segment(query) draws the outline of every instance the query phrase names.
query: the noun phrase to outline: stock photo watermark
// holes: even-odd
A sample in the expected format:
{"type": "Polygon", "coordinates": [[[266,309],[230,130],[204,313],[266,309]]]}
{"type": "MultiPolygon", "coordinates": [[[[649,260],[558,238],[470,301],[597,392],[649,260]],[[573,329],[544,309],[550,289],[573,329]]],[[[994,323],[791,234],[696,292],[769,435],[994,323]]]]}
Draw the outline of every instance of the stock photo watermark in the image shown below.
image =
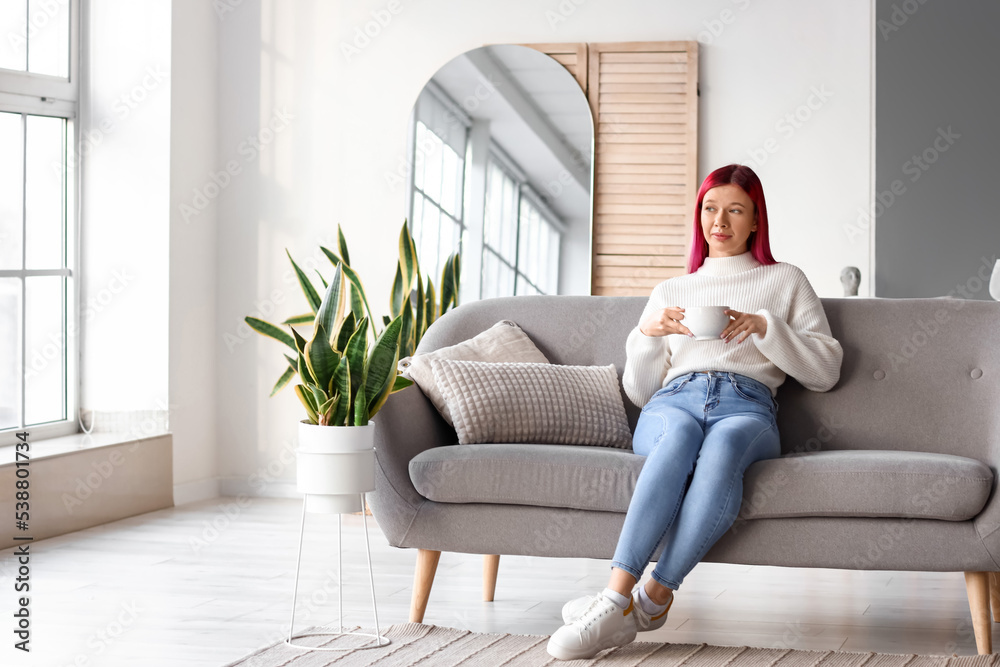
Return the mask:
{"type": "Polygon", "coordinates": [[[884,569],[893,563],[886,561],[889,554],[904,544],[906,536],[915,523],[919,521],[921,526],[926,525],[927,520],[935,517],[929,511],[933,506],[947,496],[955,493],[954,487],[962,478],[957,474],[951,475],[927,475],[936,479],[921,491],[912,495],[909,500],[913,510],[906,516],[894,518],[875,539],[870,539],[856,546],[861,553],[852,558],[852,568],[861,570],[884,569]]]}
{"type": "MultiPolygon", "coordinates": [[[[778,470],[768,479],[755,484],[752,492],[748,495],[744,495],[740,510],[730,529],[735,535],[747,522],[757,518],[766,518],[766,509],[769,504],[792,479],[784,470],[778,470]]],[[[819,418],[820,425],[812,436],[797,445],[784,455],[793,454],[786,459],[791,463],[790,472],[800,472],[807,459],[797,454],[818,452],[823,449],[823,445],[833,441],[844,426],[835,416],[824,415],[819,418]]]]}
{"type": "MultiPolygon", "coordinates": [[[[792,138],[834,95],[833,91],[829,90],[824,83],[818,86],[811,86],[804,102],[775,122],[774,129],[786,141],[792,138]]],[[[771,136],[764,141],[760,147],[748,149],[749,165],[758,169],[764,165],[770,157],[779,151],[780,145],[778,138],[771,136]]]]}
{"type": "Polygon", "coordinates": [[[209,178],[202,186],[194,188],[191,200],[180,205],[180,213],[186,223],[190,223],[193,218],[201,214],[233,181],[239,175],[243,173],[244,165],[252,162],[274,142],[277,136],[289,126],[296,117],[288,109],[282,108],[273,115],[263,127],[254,135],[249,135],[237,147],[236,154],[243,159],[242,163],[236,158],[227,160],[223,168],[209,172],[209,178]]]}
{"type": "Polygon", "coordinates": [[[226,19],[228,15],[234,11],[243,4],[243,0],[212,0],[212,6],[219,20],[222,21],[226,19]]]}
{"type": "MultiPolygon", "coordinates": [[[[936,134],[929,144],[920,153],[915,153],[901,165],[901,172],[907,176],[910,183],[915,183],[938,162],[942,155],[950,150],[962,136],[949,125],[947,128],[937,127],[936,134]]],[[[900,177],[892,181],[887,189],[877,193],[873,213],[876,221],[908,191],[907,183],[900,177]]],[[[859,238],[866,238],[872,222],[872,214],[858,207],[858,216],[853,223],[845,225],[844,229],[849,241],[853,242],[859,238]]]]}
{"type": "MultiPolygon", "coordinates": [[[[256,301],[249,315],[259,319],[268,319],[277,311],[277,307],[286,301],[286,290],[273,289],[267,298],[256,301]]],[[[241,319],[234,333],[226,331],[223,335],[223,341],[230,354],[245,341],[253,336],[254,332],[246,322],[241,319]]]]}
{"type": "MultiPolygon", "coordinates": [[[[282,288],[272,290],[267,297],[255,301],[248,315],[261,319],[269,319],[277,310],[277,306],[285,304],[291,286],[298,284],[296,275],[293,268],[289,268],[282,275],[282,288]]],[[[314,249],[311,255],[295,261],[306,274],[315,274],[320,266],[330,266],[330,261],[322,251],[320,247],[337,247],[337,238],[329,236],[313,244],[314,249]]],[[[223,332],[222,339],[230,355],[247,340],[258,334],[254,332],[241,316],[234,330],[223,332]]],[[[308,306],[302,306],[304,311],[308,306]]]]}
{"type": "Polygon", "coordinates": [[[81,143],[81,152],[85,154],[83,148],[100,144],[106,134],[113,132],[116,124],[125,120],[148,99],[151,94],[158,89],[163,82],[169,78],[169,72],[157,66],[147,66],[144,70],[142,79],[135,85],[116,97],[112,103],[111,108],[114,116],[102,118],[96,125],[96,130],[83,131],[83,139],[81,143]]]}
{"type": "Polygon", "coordinates": [[[890,20],[880,19],[876,22],[879,32],[884,40],[888,40],[892,34],[900,30],[927,0],[904,0],[900,3],[893,3],[889,19],[890,20]]]}
{"type": "Polygon", "coordinates": [[[235,501],[218,504],[218,510],[211,520],[202,520],[203,527],[199,535],[189,538],[189,545],[194,553],[198,554],[202,549],[206,548],[218,540],[223,533],[241,516],[243,511],[252,505],[252,499],[244,494],[239,494],[235,501]]]}
{"type": "MultiPolygon", "coordinates": [[[[699,31],[696,36],[697,41],[706,45],[710,45],[724,33],[727,26],[733,25],[736,21],[738,16],[732,9],[727,8],[720,11],[716,17],[709,19],[703,21],[704,30],[699,31]]],[[[750,0],[732,0],[732,4],[740,11],[744,11],[750,7],[750,0]]]]}
{"type": "Polygon", "coordinates": [[[894,373],[910,365],[916,356],[925,348],[951,323],[957,321],[948,310],[955,311],[962,310],[967,301],[975,299],[976,295],[989,285],[992,271],[998,257],[994,255],[990,257],[983,256],[976,273],[950,291],[941,302],[949,308],[943,307],[935,310],[932,320],[919,319],[912,324],[911,332],[904,336],[900,349],[888,353],[887,358],[889,370],[894,373]],[[962,298],[955,298],[956,291],[962,298]]]}
{"type": "Polygon", "coordinates": [[[549,26],[550,30],[556,30],[559,24],[566,22],[577,10],[581,6],[587,1],[585,0],[562,0],[552,9],[546,10],[544,14],[546,20],[549,26]]]}
{"type": "Polygon", "coordinates": [[[91,123],[90,127],[82,129],[75,149],[65,162],[58,160],[51,161],[51,168],[54,174],[61,178],[67,169],[67,165],[71,163],[78,169],[84,159],[93,153],[111,135],[146,102],[150,99],[153,95],[169,77],[171,73],[157,65],[150,65],[144,69],[141,77],[135,85],[127,88],[115,97],[111,105],[111,114],[91,123]]]}
{"type": "MultiPolygon", "coordinates": [[[[50,332],[44,344],[39,348],[35,348],[27,355],[29,359],[24,378],[29,379],[40,376],[52,362],[61,363],[65,347],[66,339],[75,339],[79,332],[79,325],[75,319],[67,323],[67,331],[65,337],[62,331],[50,332]]],[[[117,295],[121,294],[134,281],[134,276],[129,274],[127,268],[112,270],[112,276],[108,283],[95,294],[87,298],[82,315],[82,323],[86,324],[91,322],[111,305],[117,295]]]]}
{"type": "MultiPolygon", "coordinates": [[[[557,513],[549,519],[543,528],[536,528],[533,532],[533,550],[539,553],[547,553],[572,533],[573,527],[579,518],[591,516],[594,510],[586,509],[569,508],[557,513]]],[[[607,496],[612,489],[621,484],[621,478],[613,470],[602,470],[598,473],[599,479],[586,482],[580,496],[584,498],[598,498],[607,496]]]]}
{"type": "Polygon", "coordinates": [[[36,0],[30,5],[30,11],[27,16],[27,22],[19,30],[8,33],[7,40],[13,51],[21,55],[27,53],[29,40],[33,40],[50,25],[62,11],[68,11],[69,0],[36,0]]]}
{"type": "MultiPolygon", "coordinates": [[[[566,186],[571,185],[575,180],[573,175],[567,168],[561,168],[555,179],[550,179],[545,185],[546,191],[554,198],[561,196],[566,186]]],[[[588,155],[576,150],[571,153],[571,159],[574,166],[580,170],[590,170],[591,163],[588,155]]]]}
{"type": "Polygon", "coordinates": [[[130,603],[121,602],[120,609],[116,616],[102,628],[93,633],[86,641],[86,645],[90,652],[78,654],[71,664],[75,667],[88,667],[96,663],[91,661],[90,656],[99,656],[107,651],[126,633],[132,629],[139,617],[139,613],[146,610],[141,609],[136,601],[132,599],[130,603]]]}
{"type": "MultiPolygon", "coordinates": [[[[193,553],[198,554],[212,545],[242,516],[243,512],[252,506],[255,497],[240,493],[234,501],[217,504],[217,513],[209,520],[203,520],[201,529],[198,535],[189,538],[188,543],[193,553]]],[[[249,475],[245,481],[257,496],[262,496],[270,484],[281,481],[281,475],[296,462],[296,444],[285,440],[279,453],[266,464],[249,475]]]]}
{"type": "Polygon", "coordinates": [[[16,577],[12,577],[14,581],[13,591],[19,595],[15,596],[16,610],[13,614],[14,622],[14,635],[19,641],[15,641],[14,648],[26,652],[30,652],[31,631],[31,592],[30,543],[34,539],[30,534],[30,462],[31,458],[30,431],[16,432],[17,442],[14,449],[15,457],[14,508],[14,529],[24,534],[15,534],[13,540],[21,543],[13,554],[17,561],[16,577]]]}
{"type": "Polygon", "coordinates": [[[355,27],[350,41],[341,41],[339,46],[341,52],[348,64],[363,51],[390,26],[395,16],[399,15],[403,8],[401,0],[389,0],[385,6],[371,11],[370,18],[361,25],[355,27]]]}
{"type": "MultiPolygon", "coordinates": [[[[92,470],[82,477],[78,476],[75,481],[73,493],[63,493],[61,500],[68,514],[72,515],[87,500],[126,462],[126,453],[114,448],[101,462],[91,462],[92,470]]],[[[133,452],[139,447],[140,443],[136,442],[128,447],[127,453],[133,452]]]]}
{"type": "MultiPolygon", "coordinates": [[[[138,450],[141,445],[141,440],[154,435],[162,434],[166,431],[164,424],[151,417],[147,417],[139,421],[132,423],[126,431],[135,441],[128,445],[109,448],[102,460],[91,462],[91,469],[75,478],[72,492],[64,492],[61,497],[62,505],[69,515],[73,515],[76,510],[81,507],[113,476],[122,469],[130,454],[138,450]]],[[[169,412],[170,406],[161,399],[157,399],[155,409],[169,412]]],[[[92,419],[96,420],[95,411],[91,411],[92,419]]],[[[92,420],[90,429],[95,428],[92,420]]],[[[90,430],[84,432],[89,436],[90,430]]]]}
{"type": "MultiPolygon", "coordinates": [[[[464,123],[452,110],[446,110],[443,116],[443,123],[431,128],[431,132],[425,134],[423,140],[415,141],[413,158],[408,155],[400,155],[395,171],[386,171],[383,176],[390,191],[395,192],[399,186],[408,183],[408,178],[414,166],[442,149],[435,137],[447,136],[450,128],[464,123]]],[[[479,74],[475,88],[461,100],[457,100],[464,110],[471,113],[498,91],[502,84],[489,76],[479,74]]]]}

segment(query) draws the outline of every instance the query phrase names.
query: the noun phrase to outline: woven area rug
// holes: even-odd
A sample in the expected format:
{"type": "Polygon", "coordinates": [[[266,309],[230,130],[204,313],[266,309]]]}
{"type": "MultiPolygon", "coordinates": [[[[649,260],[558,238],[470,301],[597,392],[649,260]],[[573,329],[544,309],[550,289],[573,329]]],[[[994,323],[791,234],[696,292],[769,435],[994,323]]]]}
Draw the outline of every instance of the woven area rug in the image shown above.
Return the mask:
{"type": "MultiPolygon", "coordinates": [[[[624,647],[605,651],[591,660],[557,661],[546,653],[547,635],[488,634],[431,625],[405,623],[391,626],[382,633],[393,642],[387,646],[334,652],[308,651],[290,647],[281,642],[257,651],[225,667],[344,667],[367,666],[402,667],[414,665],[425,667],[449,667],[455,665],[490,667],[539,667],[544,665],[574,667],[593,664],[619,667],[634,666],[652,667],[685,665],[692,667],[993,667],[998,654],[958,656],[826,651],[717,646],[705,644],[683,644],[634,642],[624,647]]],[[[372,640],[362,637],[334,637],[312,636],[294,640],[295,644],[330,647],[359,645],[372,640]]],[[[301,632],[319,632],[329,629],[313,627],[301,632]]],[[[344,628],[373,634],[373,629],[344,628]]]]}

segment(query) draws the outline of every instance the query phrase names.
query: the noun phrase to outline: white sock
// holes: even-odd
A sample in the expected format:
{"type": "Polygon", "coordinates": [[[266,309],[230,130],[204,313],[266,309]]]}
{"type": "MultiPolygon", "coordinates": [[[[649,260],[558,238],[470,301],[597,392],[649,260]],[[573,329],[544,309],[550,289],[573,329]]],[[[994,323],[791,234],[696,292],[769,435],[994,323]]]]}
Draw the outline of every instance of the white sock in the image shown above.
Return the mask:
{"type": "Polygon", "coordinates": [[[609,588],[605,588],[602,594],[616,604],[622,609],[628,608],[629,598],[609,588]]]}
{"type": "Polygon", "coordinates": [[[666,604],[658,605],[649,598],[645,590],[645,586],[639,587],[639,602],[640,606],[645,613],[652,615],[658,614],[664,611],[667,605],[666,604]]]}

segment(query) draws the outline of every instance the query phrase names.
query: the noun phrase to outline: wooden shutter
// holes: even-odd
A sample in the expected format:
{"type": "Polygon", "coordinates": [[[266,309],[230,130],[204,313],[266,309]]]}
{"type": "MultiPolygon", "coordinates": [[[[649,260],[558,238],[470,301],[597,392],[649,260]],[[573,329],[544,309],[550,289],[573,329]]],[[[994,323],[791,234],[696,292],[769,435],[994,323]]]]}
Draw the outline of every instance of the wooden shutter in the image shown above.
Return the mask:
{"type": "Polygon", "coordinates": [[[697,187],[697,42],[693,41],[666,42],[589,43],[588,96],[595,122],[595,184],[593,219],[592,295],[649,295],[653,287],[664,279],[685,273],[687,248],[697,187]]]}
{"type": "Polygon", "coordinates": [[[588,45],[584,43],[539,43],[537,44],[527,44],[523,45],[540,51],[548,55],[564,66],[577,80],[586,95],[588,87],[588,45]]]}

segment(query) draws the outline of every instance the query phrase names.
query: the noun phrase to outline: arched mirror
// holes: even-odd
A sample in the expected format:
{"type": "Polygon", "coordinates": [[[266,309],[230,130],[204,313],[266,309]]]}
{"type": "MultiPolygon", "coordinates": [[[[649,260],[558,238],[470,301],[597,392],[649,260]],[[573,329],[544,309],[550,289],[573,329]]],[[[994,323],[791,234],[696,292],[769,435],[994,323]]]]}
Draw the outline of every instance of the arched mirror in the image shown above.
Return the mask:
{"type": "Polygon", "coordinates": [[[539,294],[591,294],[591,229],[594,128],[586,96],[572,74],[555,59],[533,48],[516,45],[491,45],[472,50],[449,61],[426,84],[413,107],[409,123],[410,181],[405,206],[422,271],[436,282],[450,253],[459,252],[462,264],[459,303],[500,296],[539,294]]]}

